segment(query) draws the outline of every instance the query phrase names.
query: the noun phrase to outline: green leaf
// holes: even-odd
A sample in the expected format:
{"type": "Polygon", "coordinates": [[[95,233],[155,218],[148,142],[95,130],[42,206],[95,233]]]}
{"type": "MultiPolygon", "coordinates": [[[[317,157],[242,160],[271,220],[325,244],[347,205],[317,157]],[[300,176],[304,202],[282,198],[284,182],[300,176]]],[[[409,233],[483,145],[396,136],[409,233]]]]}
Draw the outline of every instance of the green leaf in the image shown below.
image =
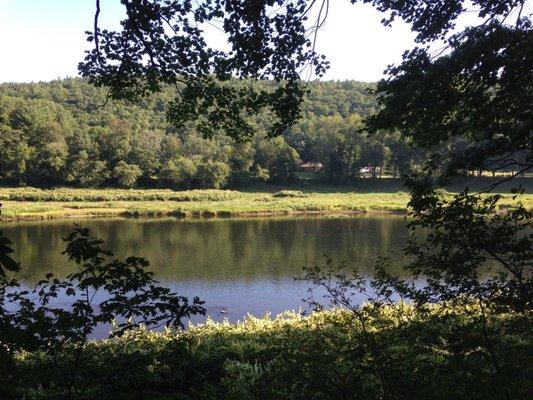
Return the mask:
{"type": "Polygon", "coordinates": [[[4,253],[0,253],[0,274],[5,277],[5,272],[2,270],[4,269],[15,272],[20,270],[20,264],[4,253]]]}

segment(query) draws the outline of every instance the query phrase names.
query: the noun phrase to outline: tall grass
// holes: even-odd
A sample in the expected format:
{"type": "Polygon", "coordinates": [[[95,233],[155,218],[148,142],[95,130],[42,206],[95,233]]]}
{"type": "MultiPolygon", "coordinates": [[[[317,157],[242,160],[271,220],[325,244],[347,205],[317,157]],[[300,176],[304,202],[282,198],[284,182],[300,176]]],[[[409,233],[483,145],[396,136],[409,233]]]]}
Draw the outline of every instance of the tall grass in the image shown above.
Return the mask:
{"type": "Polygon", "coordinates": [[[204,190],[197,190],[177,191],[166,189],[91,189],[69,188],[42,189],[29,187],[23,188],[0,188],[0,201],[26,201],[49,202],[90,202],[113,201],[199,201],[215,201],[235,199],[241,197],[243,193],[233,190],[216,190],[212,189],[204,190]]]}
{"type": "MultiPolygon", "coordinates": [[[[356,187],[349,190],[345,188],[330,188],[326,192],[323,187],[313,188],[303,188],[287,190],[276,187],[252,191],[220,190],[198,190],[176,191],[169,190],[82,189],[62,188],[47,190],[31,188],[0,188],[0,200],[3,204],[1,219],[38,219],[76,216],[113,216],[117,215],[132,216],[222,217],[241,216],[286,215],[305,213],[322,214],[356,213],[367,212],[376,213],[405,212],[410,195],[405,191],[389,192],[377,192],[359,191],[356,187]]],[[[533,209],[533,195],[523,195],[520,199],[528,209],[533,209]]],[[[500,204],[502,209],[513,207],[514,202],[508,195],[500,204]]]]}

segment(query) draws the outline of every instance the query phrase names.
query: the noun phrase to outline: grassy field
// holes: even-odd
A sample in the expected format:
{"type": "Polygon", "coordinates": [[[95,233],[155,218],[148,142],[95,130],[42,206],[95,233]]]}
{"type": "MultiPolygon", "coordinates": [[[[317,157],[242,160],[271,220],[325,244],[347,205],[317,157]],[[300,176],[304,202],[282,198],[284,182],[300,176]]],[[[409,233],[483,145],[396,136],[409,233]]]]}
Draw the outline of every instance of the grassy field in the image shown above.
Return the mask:
{"type": "Polygon", "coordinates": [[[178,200],[173,198],[174,192],[167,192],[147,190],[139,193],[138,199],[132,199],[127,191],[104,191],[111,198],[115,195],[117,199],[94,200],[94,197],[105,196],[97,191],[90,191],[86,200],[80,200],[82,193],[87,191],[68,189],[69,193],[75,192],[77,200],[68,200],[57,194],[63,190],[59,189],[50,195],[58,200],[48,200],[45,195],[40,200],[19,199],[23,197],[17,190],[9,189],[15,195],[16,201],[4,195],[6,190],[0,189],[0,197],[2,197],[2,219],[18,219],[91,216],[110,216],[114,215],[135,216],[216,217],[278,215],[288,215],[302,213],[325,213],[384,212],[404,212],[408,199],[408,194],[404,192],[392,193],[305,193],[301,192],[292,197],[293,193],[279,195],[269,192],[229,192],[221,190],[205,190],[202,198],[196,191],[176,192],[182,197],[178,200]]]}
{"type": "MultiPolygon", "coordinates": [[[[0,200],[3,204],[1,220],[42,219],[66,217],[115,216],[146,216],[211,217],[258,216],[304,214],[346,214],[366,212],[377,213],[401,213],[405,211],[409,196],[398,180],[383,180],[383,182],[347,187],[305,186],[292,187],[288,190],[281,187],[265,186],[243,191],[229,190],[197,190],[179,191],[155,189],[88,189],[58,188],[49,190],[32,188],[0,188],[0,200]]],[[[533,195],[527,194],[521,199],[529,209],[533,209],[533,195]]],[[[502,208],[508,207],[513,203],[509,194],[502,202],[502,208]]]]}

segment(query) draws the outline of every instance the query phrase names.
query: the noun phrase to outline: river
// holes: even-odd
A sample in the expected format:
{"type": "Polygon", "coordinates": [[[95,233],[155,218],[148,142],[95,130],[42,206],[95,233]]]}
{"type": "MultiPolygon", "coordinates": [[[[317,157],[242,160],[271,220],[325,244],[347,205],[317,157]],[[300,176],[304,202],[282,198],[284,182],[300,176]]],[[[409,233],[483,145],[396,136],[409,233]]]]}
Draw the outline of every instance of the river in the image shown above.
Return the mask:
{"type": "MultiPolygon", "coordinates": [[[[286,310],[306,309],[302,299],[307,297],[308,283],[293,280],[302,274],[302,267],[323,262],[325,254],[337,262],[345,260],[349,265],[358,265],[361,270],[370,274],[377,257],[390,256],[396,261],[401,260],[402,248],[407,237],[404,218],[400,216],[360,216],[347,218],[319,218],[221,219],[194,220],[178,219],[109,219],[59,220],[7,223],[0,224],[0,229],[14,242],[14,257],[23,263],[19,278],[28,285],[35,284],[48,271],[62,277],[76,268],[61,253],[65,246],[62,238],[72,231],[75,223],[90,229],[93,235],[104,240],[107,247],[119,257],[133,255],[147,258],[158,280],[186,296],[198,296],[206,302],[207,314],[215,320],[227,318],[231,321],[241,320],[248,314],[259,316],[269,313],[275,315],[286,310]]],[[[194,323],[204,319],[195,318],[194,323]]]]}

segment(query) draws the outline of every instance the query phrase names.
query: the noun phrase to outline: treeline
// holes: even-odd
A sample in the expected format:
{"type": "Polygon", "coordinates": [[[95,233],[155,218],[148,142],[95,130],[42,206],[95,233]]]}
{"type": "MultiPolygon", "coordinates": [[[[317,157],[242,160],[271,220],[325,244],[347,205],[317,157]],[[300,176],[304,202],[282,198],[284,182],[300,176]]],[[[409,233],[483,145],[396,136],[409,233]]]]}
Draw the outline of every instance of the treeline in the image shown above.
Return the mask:
{"type": "Polygon", "coordinates": [[[43,186],[65,185],[84,187],[114,186],[123,187],[218,188],[243,186],[255,181],[287,184],[297,181],[297,166],[302,162],[320,162],[324,167],[324,179],[333,184],[349,183],[365,173],[377,176],[385,171],[396,176],[406,172],[417,156],[417,151],[397,134],[385,133],[370,138],[360,131],[362,117],[376,111],[376,100],[367,92],[373,85],[356,82],[310,82],[310,93],[304,105],[303,118],[281,137],[266,139],[269,116],[265,113],[254,118],[258,133],[252,141],[241,144],[221,135],[211,139],[202,138],[192,126],[176,129],[165,121],[165,107],[175,94],[170,88],[140,103],[106,101],[106,89],[94,87],[81,79],[66,79],[46,83],[0,84],[0,178],[4,184],[43,186]]]}

